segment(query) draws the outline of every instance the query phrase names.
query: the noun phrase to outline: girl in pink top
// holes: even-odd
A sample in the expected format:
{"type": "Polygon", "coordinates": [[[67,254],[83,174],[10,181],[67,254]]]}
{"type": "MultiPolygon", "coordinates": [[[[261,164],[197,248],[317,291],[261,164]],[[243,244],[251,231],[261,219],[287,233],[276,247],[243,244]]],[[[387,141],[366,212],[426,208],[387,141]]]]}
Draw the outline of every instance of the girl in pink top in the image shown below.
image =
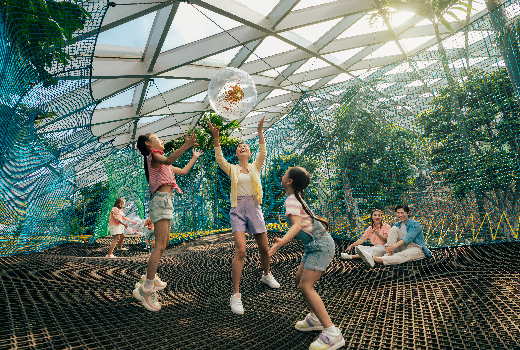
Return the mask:
{"type": "MultiPolygon", "coordinates": [[[[382,222],[382,212],[378,209],[373,209],[371,213],[371,224],[365,231],[362,237],[347,247],[346,252],[350,252],[353,247],[359,246],[357,249],[362,249],[373,256],[383,256],[385,253],[385,245],[391,228],[390,225],[382,222]],[[361,246],[368,238],[374,247],[361,246]]],[[[351,255],[347,253],[341,253],[341,259],[356,259],[361,257],[357,254],[351,255]]]]}
{"type": "Polygon", "coordinates": [[[155,134],[151,133],[138,136],[137,147],[144,157],[144,164],[145,174],[149,184],[152,197],[149,204],[149,213],[154,226],[155,246],[148,260],[147,274],[141,277],[140,281],[136,282],[136,287],[133,292],[134,297],[142,302],[146,309],[153,311],[160,311],[161,305],[157,299],[156,291],[166,287],[166,283],[161,281],[156,274],[159,262],[165,249],[169,242],[171,223],[173,216],[173,190],[182,193],[175,180],[175,174],[186,175],[203,151],[193,149],[193,157],[183,169],[171,166],[187,149],[197,145],[194,133],[186,135],[184,144],[168,157],[163,156],[164,144],[155,134]]]}
{"type": "Polygon", "coordinates": [[[106,258],[114,258],[113,251],[117,243],[118,245],[118,251],[128,250],[127,248],[123,248],[122,245],[124,238],[124,228],[129,226],[123,221],[128,221],[135,225],[137,223],[126,218],[123,214],[122,208],[124,207],[125,202],[124,198],[118,198],[115,202],[111,211],[109,219],[109,231],[113,238],[113,239],[109,248],[109,252],[106,258]]]}

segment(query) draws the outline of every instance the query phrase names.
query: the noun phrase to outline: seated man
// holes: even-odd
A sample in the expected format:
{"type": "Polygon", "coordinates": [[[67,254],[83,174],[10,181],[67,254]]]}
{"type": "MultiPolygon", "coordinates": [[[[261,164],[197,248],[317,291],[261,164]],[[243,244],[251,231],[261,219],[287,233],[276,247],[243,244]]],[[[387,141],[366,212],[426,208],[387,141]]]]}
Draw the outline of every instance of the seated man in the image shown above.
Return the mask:
{"type": "Polygon", "coordinates": [[[395,207],[395,212],[399,222],[389,231],[387,242],[385,246],[386,250],[386,255],[381,257],[375,257],[361,250],[357,251],[361,258],[368,266],[373,267],[376,263],[388,265],[400,264],[405,262],[423,259],[432,256],[431,252],[426,246],[425,238],[422,227],[419,222],[409,218],[409,208],[405,205],[399,205],[395,207]]]}

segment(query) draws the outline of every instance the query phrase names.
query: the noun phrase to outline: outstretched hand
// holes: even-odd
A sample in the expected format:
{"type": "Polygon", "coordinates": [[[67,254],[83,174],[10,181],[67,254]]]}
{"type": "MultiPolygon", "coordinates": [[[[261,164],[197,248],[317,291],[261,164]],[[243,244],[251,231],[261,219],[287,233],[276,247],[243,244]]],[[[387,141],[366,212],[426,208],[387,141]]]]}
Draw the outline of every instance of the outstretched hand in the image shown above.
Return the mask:
{"type": "Polygon", "coordinates": [[[274,240],[275,243],[272,245],[268,252],[269,257],[272,257],[279,249],[282,245],[281,239],[277,237],[275,237],[274,240]]]}
{"type": "Polygon", "coordinates": [[[213,124],[209,121],[208,120],[208,125],[213,136],[213,138],[218,140],[219,138],[219,128],[215,127],[217,126],[213,124]]]}
{"type": "Polygon", "coordinates": [[[257,129],[260,133],[261,130],[263,130],[263,125],[265,118],[265,117],[264,115],[258,124],[257,129]]]}
{"type": "Polygon", "coordinates": [[[349,245],[346,250],[346,252],[350,252],[353,247],[353,245],[349,245]]]}
{"type": "Polygon", "coordinates": [[[193,157],[196,158],[200,157],[203,153],[203,151],[199,149],[195,149],[195,147],[192,151],[193,153],[193,157]]]}
{"type": "Polygon", "coordinates": [[[184,145],[188,146],[188,148],[190,148],[194,146],[198,146],[199,145],[197,141],[194,130],[191,134],[191,136],[189,132],[188,131],[185,137],[185,141],[184,145]]]}

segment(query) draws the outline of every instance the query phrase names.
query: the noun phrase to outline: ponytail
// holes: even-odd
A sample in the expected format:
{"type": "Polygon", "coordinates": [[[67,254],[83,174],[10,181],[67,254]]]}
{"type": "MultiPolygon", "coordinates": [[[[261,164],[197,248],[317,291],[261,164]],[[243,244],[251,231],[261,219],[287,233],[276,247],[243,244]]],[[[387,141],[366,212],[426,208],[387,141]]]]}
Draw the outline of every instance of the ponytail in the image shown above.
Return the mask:
{"type": "Polygon", "coordinates": [[[144,158],[144,166],[145,174],[147,182],[149,182],[149,173],[147,161],[147,157],[149,156],[150,152],[146,145],[146,142],[150,142],[149,136],[147,135],[140,135],[138,138],[136,147],[137,147],[143,156],[144,158]]]}
{"type": "Polygon", "coordinates": [[[289,170],[288,177],[293,180],[292,185],[296,199],[300,202],[304,210],[312,219],[317,220],[324,225],[324,227],[328,230],[330,226],[328,220],[325,218],[319,218],[313,215],[312,211],[309,208],[303,198],[304,196],[303,192],[305,188],[309,185],[310,181],[310,175],[307,170],[301,167],[294,167],[289,170]]]}
{"type": "Polygon", "coordinates": [[[328,220],[325,218],[318,217],[314,216],[312,212],[308,207],[306,203],[303,198],[303,191],[301,191],[301,196],[296,190],[294,193],[297,200],[299,201],[303,208],[306,213],[313,219],[318,221],[324,225],[325,229],[327,229],[328,230],[330,225],[329,224],[328,220]]]}

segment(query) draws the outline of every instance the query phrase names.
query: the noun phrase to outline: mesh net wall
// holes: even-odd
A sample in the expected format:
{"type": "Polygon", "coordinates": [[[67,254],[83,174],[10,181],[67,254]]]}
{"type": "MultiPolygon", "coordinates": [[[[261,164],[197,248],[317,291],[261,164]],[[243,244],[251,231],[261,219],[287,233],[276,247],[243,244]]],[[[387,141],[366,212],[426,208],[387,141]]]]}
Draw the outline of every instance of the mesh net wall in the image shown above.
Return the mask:
{"type": "Polygon", "coordinates": [[[40,1],[6,1],[2,3],[0,19],[0,132],[2,136],[0,142],[0,256],[41,250],[65,241],[93,229],[98,210],[95,200],[106,194],[99,190],[99,177],[92,183],[84,181],[83,169],[93,169],[94,165],[113,151],[109,144],[99,144],[90,131],[90,120],[95,105],[90,92],[90,68],[98,30],[106,9],[106,2],[90,1],[78,3],[72,2],[40,1]]]}
{"type": "MultiPolygon", "coordinates": [[[[393,220],[391,208],[398,203],[406,203],[412,207],[412,216],[423,224],[430,247],[518,240],[519,227],[518,200],[520,195],[518,97],[520,91],[518,18],[520,9],[515,2],[508,2],[502,8],[482,17],[437,44],[394,64],[369,69],[345,82],[305,92],[292,111],[265,132],[268,152],[262,175],[264,195],[263,211],[270,230],[284,230],[277,219],[283,212],[284,193],[280,186],[280,178],[290,166],[303,166],[314,175],[306,197],[316,212],[329,217],[335,238],[356,239],[367,226],[371,208],[385,209],[385,221],[393,220]]],[[[83,25],[62,48],[69,56],[67,64],[33,62],[30,55],[11,44],[18,34],[5,14],[2,18],[1,57],[3,77],[0,88],[2,94],[1,131],[6,137],[1,140],[1,215],[0,254],[7,255],[40,250],[67,240],[91,240],[107,234],[108,213],[116,198],[123,197],[132,202],[141,219],[146,215],[149,194],[142,166],[142,158],[134,149],[115,150],[109,143],[101,144],[90,134],[89,123],[94,103],[91,99],[89,73],[96,33],[106,9],[105,2],[85,2],[80,4],[88,15],[83,25]]],[[[171,239],[176,242],[229,229],[229,179],[215,164],[213,150],[207,150],[188,174],[177,179],[185,194],[176,196],[171,239]]],[[[233,146],[223,150],[227,159],[236,163],[233,146]]],[[[182,168],[191,157],[188,151],[175,165],[182,168]]],[[[254,139],[249,143],[255,155],[258,141],[254,139]]]]}
{"type": "Polygon", "coordinates": [[[387,209],[388,219],[392,220],[392,206],[402,202],[411,206],[413,216],[423,224],[429,246],[447,246],[457,244],[492,242],[518,239],[519,147],[518,91],[516,87],[518,57],[517,3],[508,3],[503,10],[486,16],[442,41],[442,45],[436,45],[397,63],[380,68],[368,69],[357,79],[351,79],[341,84],[307,92],[289,116],[268,131],[267,141],[271,148],[266,180],[269,198],[276,198],[266,209],[267,216],[280,213],[283,195],[276,185],[287,166],[295,164],[304,166],[314,174],[309,196],[317,211],[333,219],[335,237],[356,239],[369,224],[369,211],[373,208],[387,209]],[[498,33],[493,30],[499,23],[502,30],[498,33]]]}

